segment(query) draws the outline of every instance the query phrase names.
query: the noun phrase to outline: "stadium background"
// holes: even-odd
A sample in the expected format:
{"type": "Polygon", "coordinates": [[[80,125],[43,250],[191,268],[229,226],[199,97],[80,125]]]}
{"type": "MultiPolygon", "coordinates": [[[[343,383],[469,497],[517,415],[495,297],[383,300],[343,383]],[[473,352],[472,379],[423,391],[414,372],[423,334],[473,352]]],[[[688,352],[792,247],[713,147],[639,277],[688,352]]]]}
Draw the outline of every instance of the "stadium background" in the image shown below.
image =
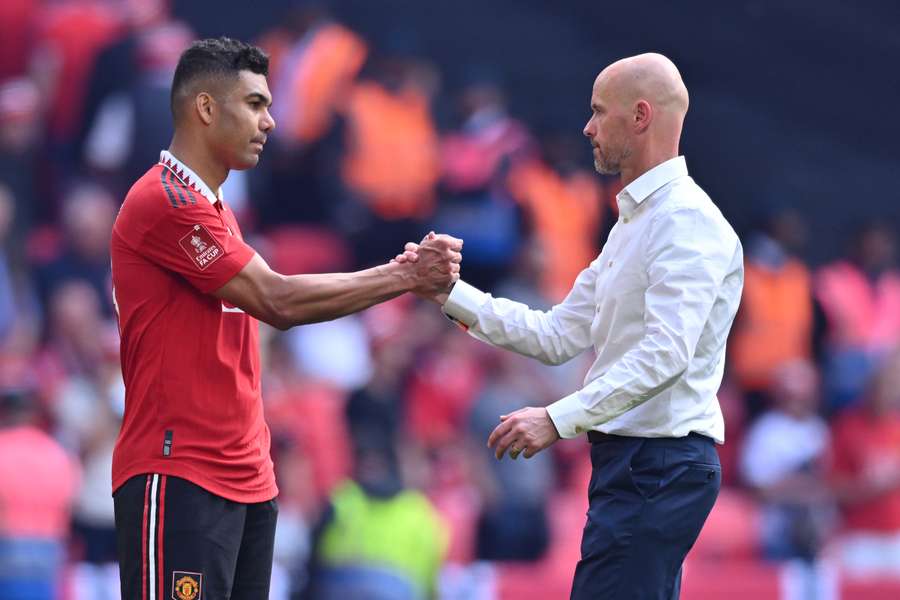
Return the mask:
{"type": "MultiPolygon", "coordinates": [[[[192,38],[226,34],[259,43],[272,53],[276,130],[257,170],[231,176],[224,191],[255,248],[283,272],[350,270],[385,260],[432,227],[466,238],[463,277],[489,290],[542,307],[559,300],[579,269],[595,255],[615,218],[615,181],[592,174],[588,148],[581,136],[593,76],[613,59],[643,51],[663,51],[679,65],[692,96],[682,147],[692,173],[741,233],[748,260],[747,291],[730,346],[729,369],[720,397],[726,416],[725,489],[686,568],[683,598],[895,598],[900,596],[900,391],[896,347],[900,339],[900,273],[896,266],[898,105],[900,93],[893,71],[900,56],[900,10],[894,2],[649,2],[638,8],[599,2],[482,1],[284,2],[5,0],[0,8],[0,410],[0,587],[0,598],[41,585],[16,560],[17,543],[39,541],[33,572],[55,572],[64,598],[114,598],[116,582],[110,544],[109,456],[123,405],[106,245],[114,213],[130,183],[150,165],[171,134],[166,91],[177,55],[192,38]]],[[[341,481],[354,477],[371,496],[399,486],[426,496],[430,508],[400,514],[401,523],[355,522],[373,557],[394,552],[395,568],[446,598],[564,598],[578,551],[589,471],[584,440],[564,442],[531,461],[495,462],[483,444],[498,414],[519,406],[549,403],[574,389],[590,362],[587,356],[554,370],[480,346],[444,321],[435,307],[403,298],[355,317],[281,334],[263,326],[264,393],[282,496],[274,598],[284,598],[310,578],[309,557],[318,556],[320,573],[352,551],[323,543],[317,527],[341,481]],[[416,547],[383,533],[404,526],[423,533],[416,547]],[[434,581],[421,564],[430,552],[443,557],[434,581]]]]}

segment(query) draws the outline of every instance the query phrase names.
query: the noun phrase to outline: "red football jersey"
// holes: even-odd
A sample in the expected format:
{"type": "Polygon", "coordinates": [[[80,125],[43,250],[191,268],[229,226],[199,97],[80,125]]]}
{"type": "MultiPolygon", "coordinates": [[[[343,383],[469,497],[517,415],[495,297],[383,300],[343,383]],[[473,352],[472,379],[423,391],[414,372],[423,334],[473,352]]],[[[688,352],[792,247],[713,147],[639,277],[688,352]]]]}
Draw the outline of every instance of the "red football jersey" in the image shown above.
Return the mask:
{"type": "Polygon", "coordinates": [[[112,481],[114,491],[135,474],[158,473],[182,477],[221,497],[244,503],[267,501],[278,495],[270,453],[270,433],[264,420],[260,389],[260,364],[257,320],[211,295],[240,271],[255,253],[243,240],[234,215],[193,172],[164,151],[165,164],[154,165],[129,191],[114,225],[111,243],[112,275],[121,336],[121,361],[126,390],[125,415],[113,456],[112,481]]]}

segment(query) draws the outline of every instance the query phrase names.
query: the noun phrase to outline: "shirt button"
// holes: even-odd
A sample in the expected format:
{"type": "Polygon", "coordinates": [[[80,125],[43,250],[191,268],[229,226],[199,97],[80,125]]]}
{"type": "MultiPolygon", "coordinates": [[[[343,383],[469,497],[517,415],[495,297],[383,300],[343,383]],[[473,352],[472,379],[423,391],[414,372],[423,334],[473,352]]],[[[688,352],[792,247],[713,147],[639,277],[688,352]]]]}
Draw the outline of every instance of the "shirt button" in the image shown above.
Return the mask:
{"type": "Polygon", "coordinates": [[[608,263],[608,267],[612,267],[613,266],[613,262],[611,259],[608,263]]]}
{"type": "Polygon", "coordinates": [[[629,223],[629,218],[625,217],[626,218],[623,218],[624,223],[629,223]]]}

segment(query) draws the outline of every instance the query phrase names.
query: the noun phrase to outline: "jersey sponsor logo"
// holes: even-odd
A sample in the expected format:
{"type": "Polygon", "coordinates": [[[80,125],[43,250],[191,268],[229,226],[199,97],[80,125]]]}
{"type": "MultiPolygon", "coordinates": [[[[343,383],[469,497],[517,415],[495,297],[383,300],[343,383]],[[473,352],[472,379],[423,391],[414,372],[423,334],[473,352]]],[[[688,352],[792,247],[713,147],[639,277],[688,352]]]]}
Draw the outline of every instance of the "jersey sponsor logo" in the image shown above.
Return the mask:
{"type": "Polygon", "coordinates": [[[192,230],[179,240],[179,244],[188,256],[193,260],[195,264],[200,270],[204,270],[211,264],[221,257],[224,253],[222,249],[206,228],[205,226],[198,224],[193,226],[192,230]]]}
{"type": "Polygon", "coordinates": [[[172,600],[200,600],[201,596],[202,574],[190,572],[173,571],[172,600]]]}

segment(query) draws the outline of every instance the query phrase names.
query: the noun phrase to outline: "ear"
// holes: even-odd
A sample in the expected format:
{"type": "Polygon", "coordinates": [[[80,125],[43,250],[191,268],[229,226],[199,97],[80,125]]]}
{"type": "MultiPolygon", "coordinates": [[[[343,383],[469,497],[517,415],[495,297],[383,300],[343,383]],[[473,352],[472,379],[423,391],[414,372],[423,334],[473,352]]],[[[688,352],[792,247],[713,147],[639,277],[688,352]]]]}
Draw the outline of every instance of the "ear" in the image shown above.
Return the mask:
{"type": "Polygon", "coordinates": [[[214,107],[215,102],[211,95],[207,92],[201,92],[195,96],[194,106],[201,121],[206,125],[210,125],[213,117],[214,107]]]}
{"type": "Polygon", "coordinates": [[[651,104],[645,100],[641,99],[635,105],[633,116],[633,123],[636,133],[642,133],[648,129],[653,117],[653,109],[651,104]]]}

